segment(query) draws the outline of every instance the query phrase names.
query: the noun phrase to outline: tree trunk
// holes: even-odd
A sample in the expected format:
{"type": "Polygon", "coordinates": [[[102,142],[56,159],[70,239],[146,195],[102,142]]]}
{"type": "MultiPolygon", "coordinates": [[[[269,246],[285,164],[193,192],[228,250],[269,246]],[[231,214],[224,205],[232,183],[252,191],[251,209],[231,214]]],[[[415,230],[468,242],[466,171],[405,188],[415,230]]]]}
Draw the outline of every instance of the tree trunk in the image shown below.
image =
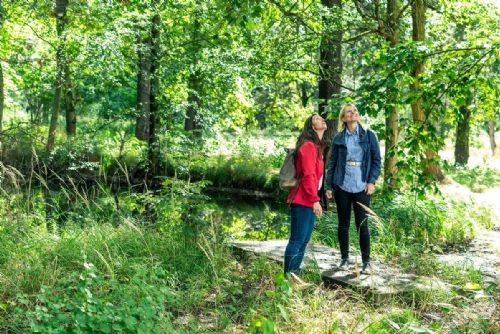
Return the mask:
{"type": "Polygon", "coordinates": [[[395,99],[392,93],[389,94],[387,98],[385,125],[386,125],[385,132],[386,137],[385,144],[384,173],[384,185],[389,190],[394,190],[397,182],[397,170],[396,166],[398,158],[397,154],[399,138],[399,108],[394,104],[395,99]]]}
{"type": "Polygon", "coordinates": [[[470,122],[470,118],[471,112],[467,106],[460,106],[459,110],[461,117],[457,125],[456,130],[455,157],[455,165],[461,165],[466,166],[468,162],[469,156],[469,144],[470,122]]]}
{"type": "Polygon", "coordinates": [[[301,99],[302,105],[304,108],[307,107],[308,102],[310,97],[308,94],[309,83],[306,81],[304,81],[300,83],[300,87],[301,99]]]}
{"type": "MultiPolygon", "coordinates": [[[[3,120],[4,100],[4,86],[3,67],[1,59],[0,61],[0,133],[3,129],[3,120]]],[[[4,15],[3,2],[4,1],[0,0],[0,31],[3,31],[4,15]]]]}
{"type": "MultiPolygon", "coordinates": [[[[336,29],[330,39],[325,33],[321,39],[320,52],[320,64],[319,71],[320,75],[318,84],[319,94],[319,102],[318,111],[320,115],[326,119],[328,115],[328,103],[331,99],[333,95],[337,95],[341,93],[341,75],[343,67],[342,60],[342,47],[341,43],[342,35],[342,29],[336,29]]],[[[327,122],[328,129],[324,135],[325,142],[329,144],[337,132],[338,123],[338,119],[328,119],[327,122]]],[[[342,9],[342,0],[321,0],[322,5],[329,10],[335,8],[342,9]]],[[[324,20],[323,25],[330,24],[324,20]]]]}
{"type": "MultiPolygon", "coordinates": [[[[188,81],[188,105],[186,114],[184,130],[188,131],[192,131],[196,137],[201,137],[201,122],[199,112],[201,104],[200,98],[201,88],[200,72],[196,70],[197,65],[195,60],[199,57],[194,56],[195,61],[194,67],[195,69],[190,74],[188,81]]],[[[195,42],[198,37],[200,27],[200,23],[198,19],[195,19],[191,37],[193,44],[191,52],[194,55],[198,52],[197,47],[198,47],[195,42]]],[[[198,6],[198,1],[196,3],[198,6]]]]}
{"type": "MultiPolygon", "coordinates": [[[[399,109],[396,101],[397,95],[394,89],[392,89],[388,92],[385,113],[385,138],[386,136],[385,145],[384,172],[384,184],[386,188],[391,191],[395,189],[397,181],[397,170],[396,166],[397,162],[397,153],[399,137],[399,109]]],[[[388,30],[389,36],[386,36],[386,40],[390,42],[391,49],[397,46],[399,42],[399,23],[397,17],[400,10],[398,0],[388,0],[387,5],[388,30]]]]}
{"type": "Polygon", "coordinates": [[[136,109],[137,113],[136,124],[136,129],[135,133],[137,138],[141,140],[149,140],[149,128],[150,126],[149,121],[150,117],[151,73],[151,37],[149,33],[145,40],[142,39],[139,32],[138,43],[138,56],[139,66],[137,80],[137,98],[136,109]]]}
{"type": "Polygon", "coordinates": [[[494,120],[490,120],[489,123],[489,132],[488,130],[490,141],[490,146],[492,151],[492,155],[494,156],[496,152],[496,147],[497,147],[495,139],[495,125],[496,125],[494,120]]]}
{"type": "MultiPolygon", "coordinates": [[[[420,77],[424,71],[424,61],[418,61],[412,70],[411,74],[414,79],[414,82],[410,84],[410,90],[418,96],[418,97],[412,101],[411,105],[413,121],[420,124],[424,123],[425,119],[425,114],[423,108],[423,101],[420,92],[420,77]]],[[[413,26],[412,37],[413,41],[425,41],[425,7],[424,0],[414,0],[412,3],[412,28],[413,26]]]]}
{"type": "Polygon", "coordinates": [[[185,122],[185,131],[197,131],[201,130],[199,115],[200,100],[198,95],[200,88],[199,78],[197,73],[191,73],[189,77],[188,86],[188,104],[186,117],[185,122]]]}
{"type": "Polygon", "coordinates": [[[158,101],[159,87],[160,82],[158,72],[159,54],[160,32],[159,28],[160,24],[160,17],[158,13],[155,13],[152,20],[151,37],[151,79],[150,112],[149,127],[148,158],[150,166],[149,173],[149,185],[151,189],[157,189],[159,185],[158,178],[160,170],[160,150],[159,139],[157,134],[157,130],[160,124],[158,101]]]}
{"type": "Polygon", "coordinates": [[[76,102],[75,90],[71,78],[70,72],[70,68],[69,64],[64,64],[64,75],[65,77],[64,82],[65,96],[66,118],[66,132],[68,136],[72,136],[76,135],[76,112],[75,108],[76,102]]]}
{"type": "Polygon", "coordinates": [[[3,126],[3,118],[4,100],[4,84],[3,71],[3,67],[1,61],[0,62],[0,133],[3,129],[2,124],[3,126]]]}
{"type": "Polygon", "coordinates": [[[63,76],[64,75],[65,45],[66,38],[65,33],[65,29],[67,21],[67,14],[66,12],[69,0],[56,0],[56,6],[55,10],[56,20],[56,28],[58,39],[56,53],[56,72],[55,93],[52,113],[50,121],[47,145],[46,147],[48,151],[52,150],[54,146],[57,127],[57,123],[60,110],[60,105],[62,92],[63,76]]]}
{"type": "MultiPolygon", "coordinates": [[[[423,101],[420,90],[420,78],[424,71],[424,61],[417,61],[411,73],[415,81],[410,86],[410,90],[417,96],[411,103],[411,105],[413,120],[416,124],[422,125],[426,121],[423,106],[423,101]]],[[[414,0],[412,3],[412,41],[421,42],[425,41],[425,4],[424,0],[414,0]]],[[[427,149],[425,153],[426,155],[426,161],[423,167],[426,173],[435,176],[438,180],[442,180],[445,177],[439,167],[431,162],[437,157],[437,153],[430,149],[427,149]]]]}

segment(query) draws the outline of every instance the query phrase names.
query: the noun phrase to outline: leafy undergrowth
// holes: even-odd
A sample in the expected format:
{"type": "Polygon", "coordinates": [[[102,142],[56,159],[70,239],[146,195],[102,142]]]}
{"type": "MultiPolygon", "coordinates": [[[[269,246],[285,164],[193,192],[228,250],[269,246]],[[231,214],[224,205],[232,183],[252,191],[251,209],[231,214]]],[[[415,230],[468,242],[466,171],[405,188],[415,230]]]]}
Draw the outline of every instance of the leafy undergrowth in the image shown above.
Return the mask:
{"type": "MultiPolygon", "coordinates": [[[[370,227],[373,243],[373,252],[389,260],[407,254],[443,253],[445,249],[463,248],[473,239],[479,228],[493,226],[491,210],[480,206],[471,206],[461,202],[449,200],[433,195],[420,199],[408,194],[400,193],[391,198],[378,194],[374,195],[370,217],[370,227]]],[[[336,233],[338,224],[336,210],[327,212],[318,222],[316,239],[324,244],[338,248],[336,233]]],[[[358,248],[356,238],[351,238],[351,245],[356,251],[358,248]]],[[[351,223],[351,236],[356,234],[355,223],[351,223]]]]}
{"type": "MultiPolygon", "coordinates": [[[[84,182],[102,181],[107,182],[113,178],[127,182],[141,182],[146,167],[147,145],[129,134],[131,125],[125,122],[122,129],[118,127],[104,131],[95,132],[92,125],[87,125],[81,135],[58,144],[52,152],[48,153],[40,143],[43,133],[42,129],[33,129],[21,127],[12,131],[9,137],[13,139],[10,145],[3,149],[1,159],[4,165],[12,166],[27,179],[33,176],[33,171],[45,177],[48,169],[53,177],[59,180],[67,177],[84,182]]],[[[248,134],[247,139],[237,138],[229,134],[219,134],[214,138],[199,140],[191,139],[186,132],[173,129],[161,136],[161,172],[166,176],[173,176],[187,180],[205,180],[213,186],[272,192],[278,192],[278,172],[285,155],[284,147],[290,145],[285,141],[291,137],[288,132],[284,135],[278,132],[248,134]]]]}
{"type": "MultiPolygon", "coordinates": [[[[265,259],[252,257],[237,259],[227,246],[228,230],[222,226],[221,218],[205,204],[200,191],[203,184],[166,178],[161,192],[154,196],[150,193],[126,193],[117,197],[102,186],[100,196],[92,196],[76,188],[60,189],[61,196],[50,192],[24,192],[14,187],[2,189],[0,212],[0,331],[11,333],[200,333],[404,333],[426,332],[447,333],[493,333],[498,330],[497,287],[484,286],[479,273],[470,270],[467,276],[438,264],[424,251],[438,246],[442,240],[464,241],[470,226],[464,225],[463,231],[449,231],[457,228],[456,224],[446,225],[449,217],[465,217],[465,211],[450,212],[439,201],[413,202],[404,197],[392,204],[391,215],[387,217],[380,208],[376,209],[384,223],[394,218],[383,230],[374,230],[374,251],[379,255],[401,259],[396,263],[428,275],[441,276],[451,283],[485,290],[484,297],[477,299],[455,292],[415,293],[385,301],[383,305],[373,305],[361,295],[343,288],[333,289],[323,287],[316,269],[310,268],[303,277],[314,286],[306,289],[295,288],[281,275],[282,267],[265,259]],[[418,225],[412,224],[411,219],[418,220],[418,225]]],[[[335,228],[324,220],[318,224],[318,235],[334,237],[333,230],[321,235],[321,226],[335,228]]],[[[270,214],[265,225],[272,229],[274,218],[270,214]]]]}
{"type": "MultiPolygon", "coordinates": [[[[370,305],[363,296],[349,290],[324,288],[314,270],[307,272],[304,277],[315,285],[306,289],[294,288],[281,274],[282,267],[265,259],[252,257],[237,260],[217,236],[209,233],[188,238],[174,232],[125,222],[119,226],[100,224],[85,227],[67,226],[59,236],[46,233],[39,229],[25,229],[9,247],[9,257],[1,263],[1,329],[10,333],[36,332],[41,333],[273,333],[348,333],[355,332],[372,333],[457,332],[482,333],[498,329],[490,313],[494,306],[491,297],[476,300],[449,293],[416,294],[406,299],[393,298],[382,305],[370,305]]],[[[13,231],[3,226],[2,238],[12,235],[13,231]]]]}
{"type": "Polygon", "coordinates": [[[498,170],[493,168],[487,167],[477,166],[473,168],[469,168],[461,166],[455,166],[449,165],[446,169],[447,174],[454,180],[459,183],[470,188],[474,192],[484,192],[486,189],[498,187],[500,186],[500,174],[498,170]]]}

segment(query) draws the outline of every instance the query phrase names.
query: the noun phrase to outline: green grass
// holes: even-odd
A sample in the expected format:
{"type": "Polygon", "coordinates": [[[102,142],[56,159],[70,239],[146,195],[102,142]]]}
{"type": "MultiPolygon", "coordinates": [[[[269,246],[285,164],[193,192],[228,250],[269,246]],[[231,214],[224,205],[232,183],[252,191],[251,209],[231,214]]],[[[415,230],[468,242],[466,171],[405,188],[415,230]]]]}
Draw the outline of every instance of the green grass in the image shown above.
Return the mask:
{"type": "Polygon", "coordinates": [[[498,170],[485,166],[477,166],[473,168],[469,168],[461,166],[453,166],[449,165],[445,170],[448,175],[454,180],[459,183],[470,188],[474,192],[484,192],[486,189],[498,187],[500,186],[500,173],[498,170]]]}
{"type": "MultiPolygon", "coordinates": [[[[415,273],[437,277],[457,286],[484,289],[486,298],[478,299],[452,291],[433,293],[413,292],[406,296],[392,298],[380,306],[370,304],[363,296],[347,289],[328,289],[322,286],[317,268],[310,267],[303,277],[316,285],[304,290],[294,289],[282,274],[282,266],[259,257],[237,258],[227,246],[229,238],[235,236],[248,239],[286,238],[288,219],[282,210],[266,206],[253,208],[260,213],[250,213],[252,205],[233,207],[211,202],[200,192],[204,183],[188,182],[175,178],[166,178],[160,194],[126,192],[115,194],[104,183],[92,189],[73,186],[67,177],[61,188],[49,191],[35,187],[22,186],[15,169],[3,167],[0,194],[0,332],[17,333],[265,333],[412,333],[432,330],[437,333],[493,333],[499,329],[494,315],[487,312],[498,303],[498,288],[486,286],[480,272],[470,268],[464,271],[438,263],[432,254],[466,244],[480,226],[492,225],[488,212],[431,196],[424,200],[401,194],[390,200],[383,197],[374,197],[373,208],[378,217],[371,226],[374,254],[415,273]]],[[[200,176],[233,186],[265,185],[271,170],[279,165],[281,157],[254,149],[251,142],[230,148],[231,155],[205,154],[192,146],[186,156],[182,145],[172,146],[179,152],[168,152],[188,176],[200,167],[200,176]],[[229,175],[233,175],[236,180],[227,181],[229,175]]],[[[115,153],[90,143],[75,146],[76,152],[63,147],[52,156],[63,166],[73,166],[74,173],[79,173],[80,156],[92,161],[90,153],[108,157],[98,164],[112,166],[115,153]]],[[[336,217],[329,212],[317,224],[314,240],[336,247],[336,217]]],[[[139,162],[142,145],[131,144],[124,149],[123,161],[139,162]]],[[[357,238],[350,238],[355,252],[357,247],[357,238]]],[[[24,159],[23,166],[30,168],[30,159],[24,159]]]]}
{"type": "MultiPolygon", "coordinates": [[[[442,252],[446,248],[451,248],[468,244],[475,234],[479,226],[491,225],[490,211],[485,211],[481,208],[471,208],[460,202],[447,201],[437,196],[430,195],[424,199],[415,198],[410,194],[397,194],[391,199],[378,194],[373,198],[372,209],[374,213],[370,219],[370,228],[373,241],[373,252],[388,259],[408,253],[420,253],[424,251],[442,252]]],[[[338,224],[336,212],[329,211],[318,221],[316,229],[317,233],[315,237],[317,241],[333,247],[338,248],[336,232],[338,224]]],[[[356,238],[351,238],[351,246],[355,251],[359,249],[356,238]]],[[[350,234],[356,236],[355,224],[352,220],[350,234]]]]}
{"type": "MultiPolygon", "coordinates": [[[[450,321],[459,314],[467,313],[467,328],[474,328],[473,333],[494,328],[493,320],[474,315],[471,310],[477,302],[451,294],[414,294],[407,298],[393,298],[381,307],[369,304],[360,294],[344,289],[325,289],[314,267],[304,277],[317,285],[305,290],[296,290],[283,278],[281,265],[253,256],[237,260],[226,245],[227,233],[216,210],[197,200],[198,192],[179,180],[166,183],[164,194],[155,200],[159,219],[153,225],[142,212],[145,201],[154,200],[146,195],[140,196],[122,195],[120,207],[104,205],[111,201],[104,192],[86,205],[73,207],[70,220],[59,226],[57,234],[48,232],[40,212],[41,206],[33,203],[31,213],[27,214],[26,207],[18,207],[20,214],[18,224],[11,224],[15,206],[24,201],[11,201],[11,210],[4,212],[0,230],[1,259],[0,264],[0,329],[12,333],[36,332],[43,333],[131,333],[270,333],[353,332],[376,333],[411,333],[419,329],[431,328],[438,333],[449,332],[450,321]],[[443,317],[440,321],[430,320],[424,316],[431,311],[443,317]],[[191,216],[182,215],[190,206],[191,216]],[[83,225],[74,217],[86,218],[83,225]],[[450,304],[449,309],[443,308],[441,304],[450,304]]],[[[453,283],[481,282],[472,271],[467,279],[453,283]]],[[[459,279],[458,272],[446,276],[459,279]]],[[[42,201],[38,197],[32,196],[32,202],[42,201]]]]}

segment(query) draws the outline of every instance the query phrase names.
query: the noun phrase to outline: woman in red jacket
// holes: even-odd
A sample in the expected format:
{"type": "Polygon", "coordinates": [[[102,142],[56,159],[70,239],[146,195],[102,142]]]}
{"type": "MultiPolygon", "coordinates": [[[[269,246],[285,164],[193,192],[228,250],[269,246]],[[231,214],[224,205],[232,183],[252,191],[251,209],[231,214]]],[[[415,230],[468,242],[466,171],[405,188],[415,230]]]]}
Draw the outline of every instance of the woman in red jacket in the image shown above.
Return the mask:
{"type": "Polygon", "coordinates": [[[320,115],[313,115],[306,120],[304,127],[296,143],[296,174],[299,181],[299,185],[290,191],[287,202],[290,203],[291,211],[291,217],[290,236],[288,244],[285,251],[284,268],[285,274],[290,273],[298,273],[304,254],[307,245],[310,239],[314,226],[316,216],[321,216],[322,212],[318,191],[322,188],[323,180],[323,172],[324,168],[323,155],[324,148],[323,135],[327,127],[325,120],[320,115]]]}

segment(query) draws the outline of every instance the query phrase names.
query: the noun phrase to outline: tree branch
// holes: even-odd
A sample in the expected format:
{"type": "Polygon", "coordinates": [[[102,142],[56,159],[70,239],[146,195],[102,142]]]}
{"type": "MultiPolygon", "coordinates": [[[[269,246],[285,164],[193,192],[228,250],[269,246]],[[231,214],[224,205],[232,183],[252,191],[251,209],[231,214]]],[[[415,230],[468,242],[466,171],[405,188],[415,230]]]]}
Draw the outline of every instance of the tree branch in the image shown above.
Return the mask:
{"type": "Polygon", "coordinates": [[[414,0],[410,0],[412,1],[408,1],[406,5],[402,7],[398,14],[397,12],[395,23],[396,22],[400,22],[401,18],[404,13],[412,4],[414,0]]]}
{"type": "Polygon", "coordinates": [[[424,56],[427,58],[436,55],[451,52],[465,51],[478,50],[485,50],[485,48],[483,47],[475,47],[471,48],[464,48],[450,49],[437,51],[433,53],[424,56]]]}
{"type": "Polygon", "coordinates": [[[30,28],[37,38],[38,38],[46,43],[51,47],[54,49],[56,49],[56,46],[52,43],[44,38],[41,37],[38,33],[29,23],[25,21],[25,22],[22,23],[24,24],[30,28]]]}
{"type": "MultiPolygon", "coordinates": [[[[307,22],[301,17],[298,14],[284,8],[278,1],[274,0],[268,0],[271,4],[275,5],[282,13],[284,16],[288,17],[292,17],[296,19],[305,27],[311,31],[317,33],[319,33],[309,26],[307,22]]],[[[295,5],[295,3],[292,7],[292,9],[295,5]]]]}
{"type": "MultiPolygon", "coordinates": [[[[487,52],[486,52],[480,57],[471,65],[461,73],[452,81],[450,83],[446,89],[436,98],[436,100],[440,100],[444,95],[446,93],[460,80],[466,75],[468,74],[471,69],[472,69],[482,60],[489,54],[496,50],[493,47],[492,49],[487,52]]],[[[426,119],[430,113],[434,108],[436,106],[436,102],[434,102],[431,106],[426,113],[426,119]]],[[[480,68],[484,67],[484,65],[480,68]]]]}

